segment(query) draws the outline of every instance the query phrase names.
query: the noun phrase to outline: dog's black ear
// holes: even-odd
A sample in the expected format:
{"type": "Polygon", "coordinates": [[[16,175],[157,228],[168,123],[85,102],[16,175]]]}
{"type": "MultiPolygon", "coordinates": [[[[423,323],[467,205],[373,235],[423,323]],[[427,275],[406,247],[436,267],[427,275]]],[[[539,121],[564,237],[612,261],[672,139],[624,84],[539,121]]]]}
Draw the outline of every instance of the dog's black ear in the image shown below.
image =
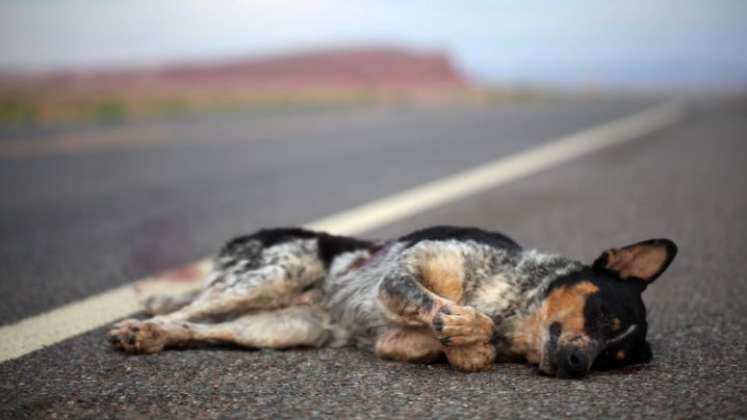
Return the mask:
{"type": "Polygon", "coordinates": [[[614,273],[621,279],[639,281],[644,288],[662,274],[670,264],[677,253],[677,247],[674,242],[668,239],[652,239],[621,248],[605,250],[593,263],[592,268],[597,271],[614,273]]]}

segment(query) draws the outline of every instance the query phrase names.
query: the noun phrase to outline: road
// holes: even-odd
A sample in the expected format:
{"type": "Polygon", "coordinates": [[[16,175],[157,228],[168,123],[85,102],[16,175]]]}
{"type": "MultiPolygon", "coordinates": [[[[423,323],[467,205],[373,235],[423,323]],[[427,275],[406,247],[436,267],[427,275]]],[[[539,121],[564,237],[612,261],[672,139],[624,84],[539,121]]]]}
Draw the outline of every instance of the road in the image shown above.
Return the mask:
{"type": "Polygon", "coordinates": [[[576,103],[532,104],[481,109],[395,110],[352,112],[340,115],[301,115],[278,121],[230,119],[144,125],[82,133],[86,136],[122,142],[122,147],[101,150],[89,145],[64,153],[45,153],[5,158],[0,165],[0,191],[7,200],[0,201],[0,265],[14,282],[0,282],[0,295],[10,298],[0,311],[0,324],[5,324],[167,268],[175,267],[211,253],[227,238],[265,226],[301,224],[376,198],[432,180],[495,158],[633,112],[651,103],[647,101],[580,101],[576,103]]]}
{"type": "MultiPolygon", "coordinates": [[[[650,366],[596,374],[577,382],[540,377],[531,367],[519,364],[497,365],[493,372],[463,375],[441,365],[427,367],[384,362],[350,349],[282,352],[209,349],[167,352],[156,356],[130,357],[108,349],[101,328],[0,365],[0,416],[5,417],[278,417],[316,416],[349,417],[547,417],[558,416],[605,417],[742,417],[746,416],[747,364],[744,360],[747,325],[745,270],[747,144],[747,102],[714,100],[690,104],[687,120],[638,140],[606,149],[497,188],[468,197],[367,233],[371,237],[396,236],[414,228],[437,223],[472,225],[505,231],[526,246],[565,253],[589,261],[606,248],[658,236],[672,237],[680,246],[680,254],[670,270],[646,292],[655,360],[650,366]]],[[[0,190],[7,199],[0,202],[0,291],[3,297],[0,323],[8,324],[161,270],[180,265],[213,252],[225,238],[263,226],[303,223],[640,110],[653,102],[627,99],[563,101],[463,108],[372,110],[293,117],[271,123],[233,118],[188,122],[153,123],[87,131],[87,135],[113,139],[105,146],[83,142],[62,148],[49,132],[28,152],[3,155],[4,142],[0,141],[0,190]]]]}

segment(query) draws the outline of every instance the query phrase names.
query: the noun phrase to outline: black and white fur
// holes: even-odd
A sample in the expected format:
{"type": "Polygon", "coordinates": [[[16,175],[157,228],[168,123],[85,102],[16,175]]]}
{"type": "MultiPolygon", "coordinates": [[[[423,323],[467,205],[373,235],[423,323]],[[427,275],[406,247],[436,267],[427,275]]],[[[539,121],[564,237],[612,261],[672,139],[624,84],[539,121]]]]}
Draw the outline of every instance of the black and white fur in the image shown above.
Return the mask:
{"type": "MultiPolygon", "coordinates": [[[[390,242],[373,242],[295,228],[266,229],[228,242],[219,253],[203,290],[181,308],[159,306],[159,301],[151,301],[150,310],[158,315],[145,321],[131,319],[115,324],[108,337],[116,347],[129,352],[151,353],[196,342],[230,344],[248,347],[283,348],[299,346],[354,346],[374,352],[384,358],[411,361],[433,361],[445,356],[453,366],[466,371],[484,369],[495,360],[523,358],[539,365],[542,372],[570,376],[586,372],[598,356],[621,342],[635,340],[625,348],[641,347],[645,341],[645,318],[622,310],[609,323],[607,336],[589,329],[595,314],[588,314],[586,299],[604,294],[609,287],[629,287],[621,276],[601,266],[594,269],[570,258],[523,249],[507,236],[474,228],[439,226],[412,233],[390,242]],[[585,320],[562,319],[556,306],[564,307],[585,320]],[[586,291],[575,293],[582,281],[586,291]]],[[[669,251],[653,279],[670,263],[677,248],[670,241],[664,243],[669,251]]]]}

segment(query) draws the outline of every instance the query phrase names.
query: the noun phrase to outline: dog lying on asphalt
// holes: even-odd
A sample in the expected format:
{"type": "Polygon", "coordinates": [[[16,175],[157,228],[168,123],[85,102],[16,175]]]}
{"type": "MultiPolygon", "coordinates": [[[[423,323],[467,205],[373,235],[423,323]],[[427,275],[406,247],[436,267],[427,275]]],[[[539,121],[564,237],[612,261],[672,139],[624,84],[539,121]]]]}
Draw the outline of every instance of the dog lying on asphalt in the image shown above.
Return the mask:
{"type": "Polygon", "coordinates": [[[114,325],[107,338],[117,348],[134,353],[155,353],[167,348],[199,343],[229,344],[254,348],[283,348],[357,345],[385,359],[425,363],[445,358],[452,367],[464,371],[486,370],[496,361],[524,360],[537,365],[542,373],[564,377],[581,377],[593,368],[611,368],[650,361],[651,351],[646,339],[647,321],[641,293],[671,264],[678,247],[668,239],[654,239],[603,252],[590,266],[563,256],[524,250],[507,236],[474,228],[439,226],[417,231],[393,241],[378,243],[295,228],[267,229],[231,240],[220,251],[204,288],[189,301],[153,300],[146,306],[155,317],[145,320],[127,319],[114,325]]]}

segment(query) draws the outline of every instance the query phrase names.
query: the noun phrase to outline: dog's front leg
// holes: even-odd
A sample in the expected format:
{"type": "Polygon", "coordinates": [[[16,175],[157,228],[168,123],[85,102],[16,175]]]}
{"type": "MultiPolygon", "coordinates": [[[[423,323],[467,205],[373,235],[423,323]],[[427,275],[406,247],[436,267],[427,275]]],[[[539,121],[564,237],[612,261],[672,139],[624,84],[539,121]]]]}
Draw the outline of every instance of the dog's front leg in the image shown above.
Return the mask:
{"type": "Polygon", "coordinates": [[[413,275],[405,272],[396,272],[389,275],[380,282],[378,293],[378,302],[385,316],[396,324],[408,327],[420,327],[427,326],[432,327],[436,315],[445,307],[449,306],[450,302],[446,299],[437,295],[423,287],[421,283],[417,281],[413,275]]]}
{"type": "Polygon", "coordinates": [[[495,359],[495,349],[491,343],[494,327],[493,320],[471,307],[459,305],[426,289],[414,276],[404,272],[396,272],[382,279],[378,293],[378,301],[388,319],[397,324],[409,327],[429,326],[435,337],[443,343],[445,353],[451,365],[460,370],[469,371],[485,370],[491,367],[495,359]]]}
{"type": "Polygon", "coordinates": [[[495,347],[491,342],[494,331],[494,323],[490,318],[470,306],[448,305],[442,307],[437,313],[432,322],[432,327],[437,337],[445,346],[445,353],[450,364],[459,370],[468,371],[477,371],[490,369],[495,361],[496,355],[495,347]]]}

